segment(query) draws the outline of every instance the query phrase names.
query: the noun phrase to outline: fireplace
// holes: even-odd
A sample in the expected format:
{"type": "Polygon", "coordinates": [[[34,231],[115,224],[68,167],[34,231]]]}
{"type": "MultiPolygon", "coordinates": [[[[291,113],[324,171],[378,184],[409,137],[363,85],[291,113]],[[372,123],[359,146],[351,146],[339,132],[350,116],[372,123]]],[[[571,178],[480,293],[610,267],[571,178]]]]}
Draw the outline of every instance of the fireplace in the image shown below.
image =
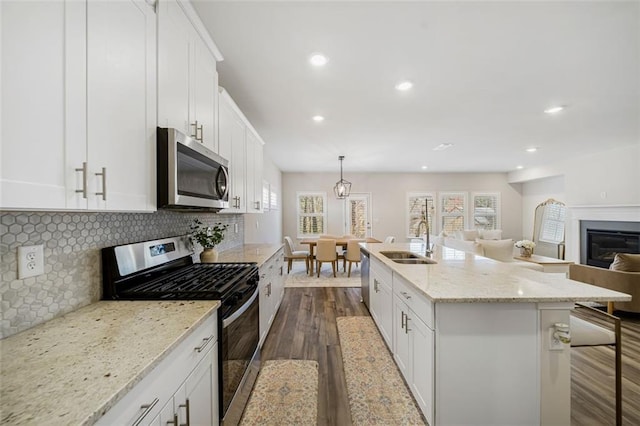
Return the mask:
{"type": "Polygon", "coordinates": [[[640,222],[596,221],[580,221],[581,235],[581,263],[604,268],[608,268],[613,261],[616,253],[632,253],[636,254],[640,253],[640,222]]]}

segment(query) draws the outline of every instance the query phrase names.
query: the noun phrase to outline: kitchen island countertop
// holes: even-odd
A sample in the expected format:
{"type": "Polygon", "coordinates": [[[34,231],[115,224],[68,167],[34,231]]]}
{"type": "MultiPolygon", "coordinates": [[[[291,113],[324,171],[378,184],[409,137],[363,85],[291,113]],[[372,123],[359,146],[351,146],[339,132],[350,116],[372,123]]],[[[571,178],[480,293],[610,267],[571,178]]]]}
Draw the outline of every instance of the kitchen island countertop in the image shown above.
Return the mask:
{"type": "Polygon", "coordinates": [[[217,311],[219,301],[100,301],[6,338],[0,341],[0,424],[94,424],[103,413],[113,406],[201,324],[217,311]]]}

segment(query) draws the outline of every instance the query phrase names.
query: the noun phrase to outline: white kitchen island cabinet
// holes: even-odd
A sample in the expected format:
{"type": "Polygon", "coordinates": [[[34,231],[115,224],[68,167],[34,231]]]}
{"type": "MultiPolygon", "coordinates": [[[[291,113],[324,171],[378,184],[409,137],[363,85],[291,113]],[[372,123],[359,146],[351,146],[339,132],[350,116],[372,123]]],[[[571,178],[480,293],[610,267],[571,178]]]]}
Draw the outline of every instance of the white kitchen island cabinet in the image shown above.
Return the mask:
{"type": "Polygon", "coordinates": [[[154,209],[153,184],[151,175],[155,138],[156,71],[156,19],[153,7],[141,0],[106,2],[52,0],[48,2],[1,2],[2,14],[2,165],[0,173],[0,207],[10,209],[48,209],[149,211],[154,209]]]}
{"type": "MultiPolygon", "coordinates": [[[[365,244],[364,249],[370,252],[373,276],[381,267],[383,276],[391,276],[393,297],[382,300],[393,311],[392,346],[393,356],[411,391],[430,425],[488,424],[493,425],[527,425],[570,424],[570,346],[565,344],[558,348],[551,346],[550,336],[556,323],[569,323],[569,315],[576,301],[609,301],[630,300],[628,295],[572,281],[555,274],[549,274],[516,267],[479,256],[446,248],[438,248],[432,258],[436,264],[399,264],[383,255],[383,251],[412,251],[411,244],[365,244]]],[[[371,300],[371,315],[380,318],[380,310],[371,300]]],[[[386,332],[378,319],[377,324],[383,337],[386,332]]]]}
{"type": "Polygon", "coordinates": [[[394,347],[393,334],[392,330],[393,326],[393,314],[392,299],[392,278],[391,271],[377,259],[373,258],[370,261],[369,291],[370,295],[370,305],[369,309],[372,317],[378,328],[388,347],[393,351],[394,347]]]}
{"type": "Polygon", "coordinates": [[[218,152],[218,131],[217,122],[218,86],[217,61],[222,60],[222,56],[204,28],[202,23],[188,2],[177,0],[158,0],[158,126],[163,127],[174,128],[198,140],[214,152],[218,152]]]}
{"type": "Polygon", "coordinates": [[[260,287],[259,300],[259,318],[260,335],[259,346],[262,346],[264,342],[279,308],[284,292],[284,275],[283,271],[284,253],[283,247],[275,252],[275,254],[266,261],[264,265],[261,265],[259,270],[260,276],[259,289],[260,287]]]}

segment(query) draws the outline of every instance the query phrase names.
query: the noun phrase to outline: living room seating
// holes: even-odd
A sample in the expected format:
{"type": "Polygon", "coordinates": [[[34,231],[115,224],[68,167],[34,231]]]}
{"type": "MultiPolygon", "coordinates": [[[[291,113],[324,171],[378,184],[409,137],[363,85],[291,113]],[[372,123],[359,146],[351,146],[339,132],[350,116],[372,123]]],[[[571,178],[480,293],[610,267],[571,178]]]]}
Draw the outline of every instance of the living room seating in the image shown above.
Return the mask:
{"type": "Polygon", "coordinates": [[[570,279],[625,293],[632,296],[631,302],[614,302],[609,302],[608,307],[608,312],[613,313],[614,309],[631,312],[640,313],[640,254],[622,254],[618,253],[615,257],[610,269],[605,269],[588,265],[574,264],[570,265],[569,274],[570,279]]]}

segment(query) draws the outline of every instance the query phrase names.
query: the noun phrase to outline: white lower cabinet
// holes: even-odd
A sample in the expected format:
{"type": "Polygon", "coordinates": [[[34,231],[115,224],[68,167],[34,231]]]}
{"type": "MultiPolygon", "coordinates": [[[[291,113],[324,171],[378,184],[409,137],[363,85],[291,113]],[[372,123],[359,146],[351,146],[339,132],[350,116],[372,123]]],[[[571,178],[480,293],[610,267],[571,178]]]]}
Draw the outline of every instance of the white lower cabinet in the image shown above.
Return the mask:
{"type": "Polygon", "coordinates": [[[201,325],[164,359],[113,407],[98,420],[97,425],[132,424],[162,426],[169,424],[214,425],[219,424],[218,389],[218,364],[217,317],[215,313],[201,325]]]}
{"type": "Polygon", "coordinates": [[[434,330],[427,326],[425,320],[430,322],[428,318],[423,318],[421,314],[429,318],[430,313],[419,309],[431,303],[408,288],[402,278],[394,276],[393,313],[393,320],[394,358],[420,408],[429,424],[433,424],[434,412],[434,330]]]}
{"type": "Polygon", "coordinates": [[[260,340],[259,345],[262,346],[279,308],[284,292],[284,279],[283,266],[284,258],[283,249],[281,248],[264,264],[260,268],[259,301],[260,340]]]}
{"type": "Polygon", "coordinates": [[[375,258],[371,258],[370,267],[370,283],[369,287],[370,295],[370,304],[369,308],[371,315],[386,343],[389,348],[393,348],[392,330],[393,328],[392,275],[390,270],[375,258]]]}

